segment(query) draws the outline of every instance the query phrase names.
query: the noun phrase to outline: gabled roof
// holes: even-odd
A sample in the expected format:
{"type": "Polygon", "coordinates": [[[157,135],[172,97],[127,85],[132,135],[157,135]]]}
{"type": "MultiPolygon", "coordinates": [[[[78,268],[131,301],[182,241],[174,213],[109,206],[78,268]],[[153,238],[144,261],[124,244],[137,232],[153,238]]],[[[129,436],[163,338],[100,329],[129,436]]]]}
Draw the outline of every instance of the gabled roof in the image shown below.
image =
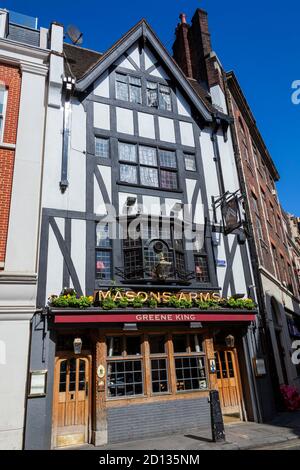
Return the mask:
{"type": "Polygon", "coordinates": [[[147,41],[162,59],[164,65],[177,81],[188,96],[205,121],[212,122],[212,107],[208,100],[202,96],[188,80],[174,60],[162,44],[144,18],[142,19],[111,47],[103,54],[66,44],[64,46],[64,51],[67,61],[67,66],[66,73],[71,73],[77,78],[76,89],[81,92],[85,90],[106,70],[134,44],[138,40],[142,37],[147,41]]]}

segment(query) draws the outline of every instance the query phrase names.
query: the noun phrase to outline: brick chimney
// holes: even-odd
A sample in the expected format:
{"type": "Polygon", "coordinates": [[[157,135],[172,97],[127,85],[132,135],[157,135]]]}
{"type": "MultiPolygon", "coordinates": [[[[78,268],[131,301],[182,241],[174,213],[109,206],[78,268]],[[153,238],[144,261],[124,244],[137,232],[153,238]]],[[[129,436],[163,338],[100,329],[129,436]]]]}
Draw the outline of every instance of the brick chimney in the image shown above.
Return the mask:
{"type": "Polygon", "coordinates": [[[176,38],[173,47],[174,58],[183,71],[189,78],[193,78],[203,85],[209,90],[216,85],[220,86],[223,91],[224,87],[222,73],[222,68],[216,54],[212,51],[211,40],[208,23],[208,16],[207,12],[201,9],[197,9],[189,26],[186,22],[186,17],[182,18],[180,14],[181,21],[176,30],[176,38]]]}
{"type": "Polygon", "coordinates": [[[190,26],[186,22],[186,16],[183,12],[179,17],[181,21],[177,26],[175,33],[176,37],[175,41],[173,45],[173,56],[175,60],[186,76],[193,79],[193,74],[191,57],[189,41],[189,32],[190,26]]]}

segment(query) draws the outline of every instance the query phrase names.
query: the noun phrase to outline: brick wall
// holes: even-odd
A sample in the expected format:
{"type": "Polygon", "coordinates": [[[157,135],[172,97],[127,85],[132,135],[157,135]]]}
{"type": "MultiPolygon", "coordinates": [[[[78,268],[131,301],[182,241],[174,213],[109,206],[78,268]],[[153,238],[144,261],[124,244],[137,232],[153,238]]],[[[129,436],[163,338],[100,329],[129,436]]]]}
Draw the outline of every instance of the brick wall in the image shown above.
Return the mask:
{"type": "MultiPolygon", "coordinates": [[[[21,76],[18,68],[4,64],[0,64],[0,84],[5,86],[7,90],[7,101],[4,125],[3,144],[16,144],[19,108],[21,84],[21,76]]],[[[13,174],[14,167],[15,151],[3,148],[0,143],[0,270],[5,260],[5,256],[9,219],[13,174]]]]}
{"type": "Polygon", "coordinates": [[[193,428],[202,429],[206,432],[211,430],[210,406],[207,397],[187,400],[176,400],[166,401],[159,403],[153,403],[112,408],[108,409],[107,417],[108,425],[108,442],[111,443],[141,439],[179,432],[187,432],[193,428]]]}

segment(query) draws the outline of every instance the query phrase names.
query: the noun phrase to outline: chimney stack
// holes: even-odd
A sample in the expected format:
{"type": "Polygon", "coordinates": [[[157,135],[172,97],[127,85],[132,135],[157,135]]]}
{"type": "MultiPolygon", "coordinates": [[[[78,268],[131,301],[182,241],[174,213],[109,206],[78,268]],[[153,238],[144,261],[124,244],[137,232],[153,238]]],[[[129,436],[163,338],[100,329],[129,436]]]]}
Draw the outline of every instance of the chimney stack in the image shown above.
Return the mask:
{"type": "Polygon", "coordinates": [[[192,78],[196,80],[209,91],[213,86],[218,85],[223,89],[224,87],[222,73],[222,69],[217,57],[212,51],[211,38],[208,23],[208,16],[207,12],[201,9],[197,9],[191,21],[191,25],[187,24],[185,14],[181,13],[180,18],[181,22],[176,29],[176,38],[173,47],[173,54],[175,60],[188,78],[192,78]]]}
{"type": "Polygon", "coordinates": [[[186,23],[186,15],[182,12],[179,17],[181,21],[177,26],[175,34],[177,36],[173,45],[173,56],[175,60],[186,76],[190,78],[193,78],[192,64],[191,59],[189,40],[188,38],[190,26],[186,23]]]}

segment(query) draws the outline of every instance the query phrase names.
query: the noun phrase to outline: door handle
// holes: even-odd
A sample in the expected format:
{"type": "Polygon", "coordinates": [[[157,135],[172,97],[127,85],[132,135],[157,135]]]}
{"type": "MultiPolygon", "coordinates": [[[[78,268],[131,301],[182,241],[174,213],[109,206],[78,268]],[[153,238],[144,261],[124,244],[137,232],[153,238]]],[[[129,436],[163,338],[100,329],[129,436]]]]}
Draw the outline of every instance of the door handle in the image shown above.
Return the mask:
{"type": "Polygon", "coordinates": [[[87,398],[88,396],[88,382],[86,382],[85,385],[85,392],[87,398]]]}

